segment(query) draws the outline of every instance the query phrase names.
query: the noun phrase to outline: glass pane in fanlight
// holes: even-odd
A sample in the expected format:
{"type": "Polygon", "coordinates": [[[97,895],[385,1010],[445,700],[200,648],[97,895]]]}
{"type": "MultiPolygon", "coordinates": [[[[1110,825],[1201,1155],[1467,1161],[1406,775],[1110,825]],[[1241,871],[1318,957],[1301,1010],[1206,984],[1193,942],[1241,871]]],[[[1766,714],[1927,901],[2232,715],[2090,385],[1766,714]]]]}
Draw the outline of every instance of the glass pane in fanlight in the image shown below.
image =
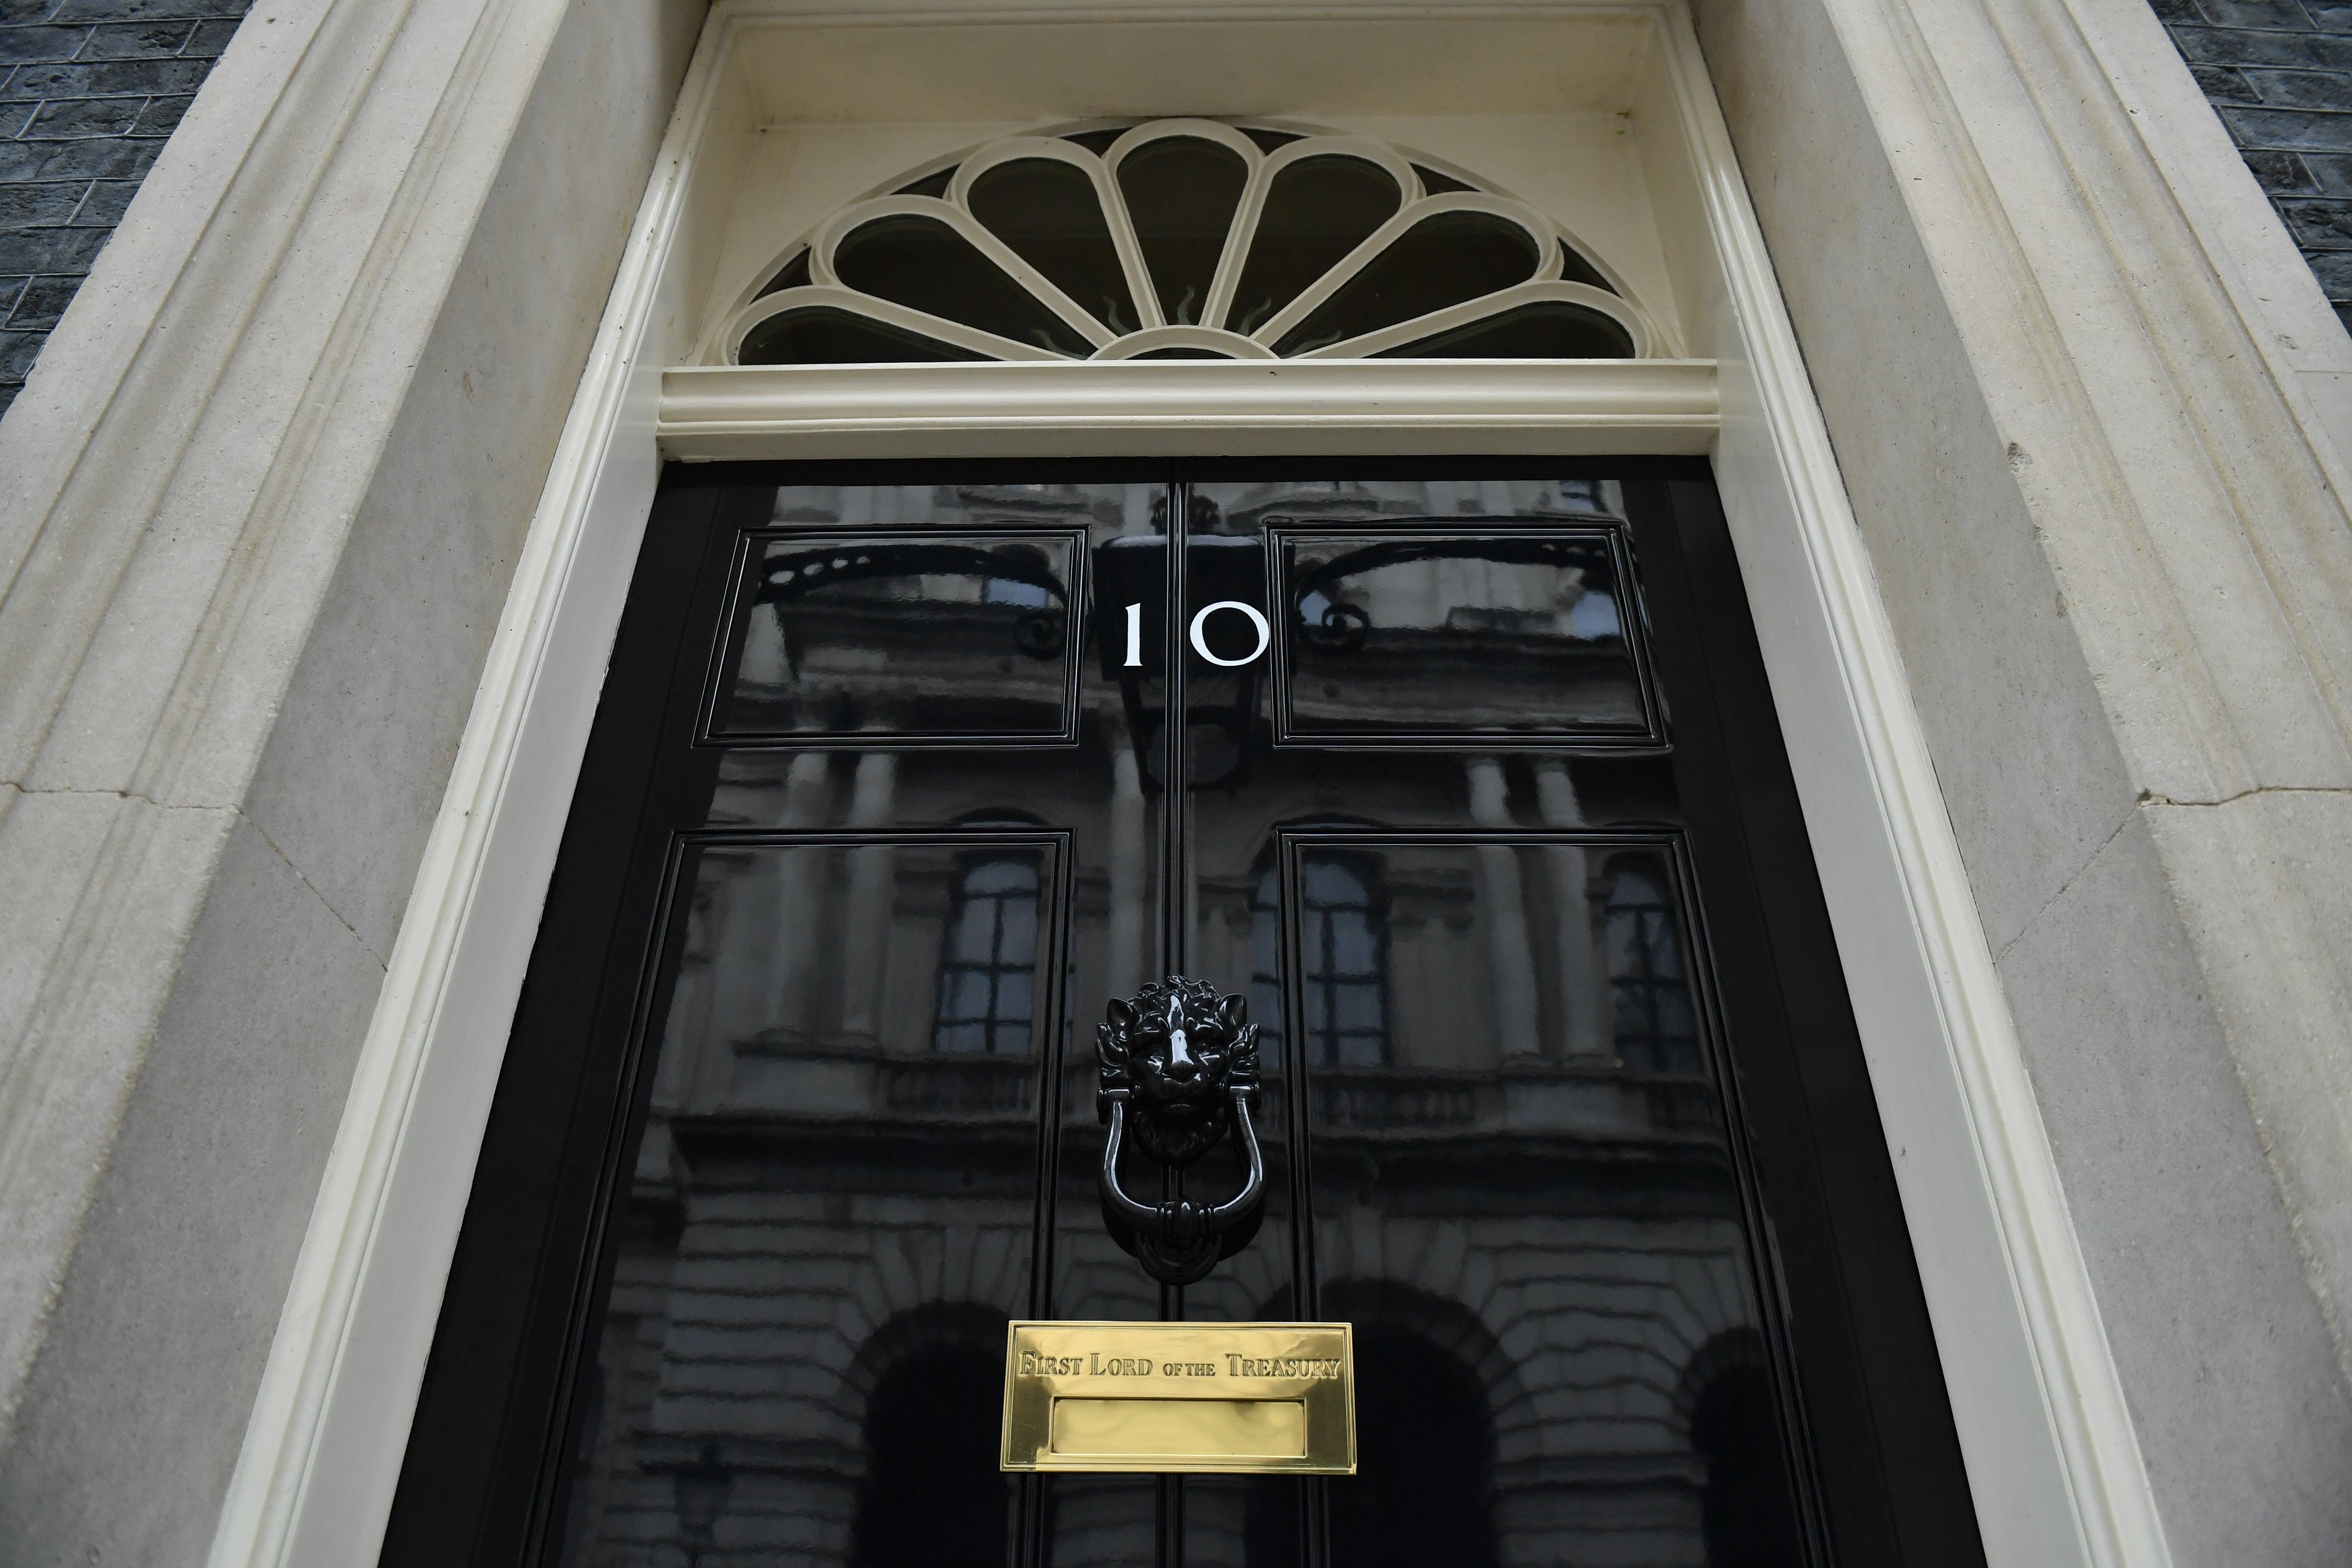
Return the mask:
{"type": "Polygon", "coordinates": [[[834,258],[835,271],[845,284],[867,293],[1015,341],[1083,357],[1092,345],[942,220],[921,215],[899,215],[877,219],[857,227],[837,243],[834,258]]]}
{"type": "Polygon", "coordinates": [[[905,329],[834,307],[813,307],[788,310],[755,324],[745,335],[736,360],[745,365],[901,363],[976,360],[988,356],[934,340],[905,329]]]}
{"type": "Polygon", "coordinates": [[[756,298],[761,298],[789,288],[807,286],[811,281],[811,252],[804,247],[782,268],[760,290],[756,298]]]}
{"type": "Polygon", "coordinates": [[[1023,159],[991,167],[972,183],[968,204],[972,215],[1015,252],[1113,331],[1134,331],[1140,321],[1094,185],[1085,171],[1070,163],[1050,159],[1023,159]]]}
{"type": "Polygon", "coordinates": [[[1621,324],[1602,313],[1568,301],[1544,300],[1519,306],[1391,350],[1374,357],[1599,359],[1631,358],[1635,354],[1632,339],[1621,324]]]}
{"type": "Polygon", "coordinates": [[[1585,284],[1612,294],[1620,293],[1617,288],[1587,258],[1564,241],[1559,242],[1562,260],[1562,277],[1565,280],[1585,284]]]}
{"type": "Polygon", "coordinates": [[[1308,158],[1282,168],[1272,180],[1227,321],[1233,330],[1245,334],[1255,331],[1392,216],[1402,202],[1402,193],[1392,174],[1360,158],[1336,155],[1308,158]]]}
{"type": "Polygon", "coordinates": [[[1534,237],[1517,224],[1486,212],[1444,212],[1415,223],[1273,345],[1279,355],[1295,355],[1355,337],[1529,280],[1542,261],[1534,237]]]}
{"type": "Polygon", "coordinates": [[[1412,167],[1422,182],[1424,193],[1432,195],[1452,193],[1474,192],[1475,187],[1460,180],[1438,172],[1424,165],[1416,164],[1412,167]]]}
{"type": "Polygon", "coordinates": [[[1118,179],[1167,322],[1197,325],[1249,170],[1241,155],[1227,147],[1198,137],[1171,137],[1147,143],[1123,158],[1118,179]]]}
{"type": "Polygon", "coordinates": [[[1263,128],[1241,127],[1241,132],[1263,152],[1270,153],[1289,143],[1304,139],[1303,134],[1263,128]]]}
{"type": "Polygon", "coordinates": [[[939,199],[945,196],[956,173],[956,167],[951,164],[901,187],[895,194],[904,195],[918,195],[939,199]]]}

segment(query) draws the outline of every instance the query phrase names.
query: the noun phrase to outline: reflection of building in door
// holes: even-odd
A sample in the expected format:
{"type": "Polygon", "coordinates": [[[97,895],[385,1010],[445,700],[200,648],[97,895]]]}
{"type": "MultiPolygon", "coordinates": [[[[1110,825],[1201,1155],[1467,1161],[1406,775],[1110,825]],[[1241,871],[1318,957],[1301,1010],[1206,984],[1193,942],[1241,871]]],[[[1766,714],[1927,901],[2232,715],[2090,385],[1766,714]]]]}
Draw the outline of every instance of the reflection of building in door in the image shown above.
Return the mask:
{"type": "Polygon", "coordinates": [[[947,919],[940,959],[933,1042],[937,1051],[1024,1055],[1030,1047],[1035,998],[1039,897],[1038,869],[1029,858],[979,855],[961,867],[947,919]]]}
{"type": "MultiPolygon", "coordinates": [[[[1302,993],[1308,1060],[1321,1066],[1380,1066],[1387,1059],[1387,926],[1375,869],[1360,857],[1321,854],[1309,857],[1302,869],[1300,900],[1302,993]]],[[[1252,1016],[1261,1021],[1268,1049],[1280,1041],[1286,1026],[1278,972],[1279,911],[1276,875],[1269,856],[1250,906],[1252,1016]]]]}
{"type": "MultiPolygon", "coordinates": [[[[688,942],[601,1356],[604,1396],[576,1507],[578,1563],[638,1564],[684,1547],[677,1474],[708,1458],[728,1476],[714,1538],[726,1549],[806,1563],[939,1563],[1001,1523],[1009,1495],[993,1465],[1003,1322],[1024,1310],[1033,1212],[1034,994],[1056,874],[1047,847],[942,847],[912,842],[740,847],[705,853],[696,868],[688,942]],[[885,953],[886,982],[866,986],[842,961],[856,951],[885,953]],[[776,990],[778,974],[820,976],[805,1000],[776,990]]],[[[1303,868],[1306,1013],[1322,1149],[1317,1191],[1326,1314],[1354,1320],[1360,1334],[1363,1479],[1333,1486],[1336,1560],[1360,1568],[1390,1563],[1740,1563],[1707,1533],[1727,1489],[1745,1497],[1774,1442],[1727,1184],[1686,1120],[1700,1104],[1669,867],[1652,851],[1621,850],[1559,909],[1549,847],[1517,849],[1522,975],[1546,1020],[1596,1001],[1559,992],[1583,971],[1558,955],[1580,945],[1612,990],[1615,1032],[1601,1053],[1570,1054],[1557,1025],[1544,1051],[1512,1054],[1495,1035],[1494,931],[1475,889],[1495,869],[1465,848],[1315,852],[1303,868]],[[1497,1163],[1528,1173],[1498,1186],[1497,1163]]],[[[1187,1518],[1193,1563],[1273,1563],[1289,1540],[1263,1488],[1202,1489],[1187,1518]]],[[[1149,1316],[1144,1285],[1097,1230],[1066,1231],[1060,1273],[1078,1288],[1128,1292],[1084,1310],[1149,1316]]],[[[1290,1313],[1252,1254],[1221,1285],[1239,1315],[1290,1313]]],[[[822,769],[850,811],[876,770],[845,756],[822,769]]],[[[1066,1562],[1092,1560],[1083,1510],[1057,1510],[1066,1562]]],[[[1248,932],[1265,904],[1251,887],[1237,910],[1248,932]]]]}

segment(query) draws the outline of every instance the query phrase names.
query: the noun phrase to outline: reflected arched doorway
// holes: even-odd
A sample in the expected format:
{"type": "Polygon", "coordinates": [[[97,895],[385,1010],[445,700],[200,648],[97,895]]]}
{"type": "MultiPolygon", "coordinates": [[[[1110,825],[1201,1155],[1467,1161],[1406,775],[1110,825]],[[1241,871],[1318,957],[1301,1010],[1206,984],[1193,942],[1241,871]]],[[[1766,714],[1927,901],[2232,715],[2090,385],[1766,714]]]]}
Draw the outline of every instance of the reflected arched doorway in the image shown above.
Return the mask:
{"type": "Polygon", "coordinates": [[[1474,1363],[1490,1342],[1462,1307],[1391,1283],[1341,1282],[1323,1290],[1326,1315],[1353,1321],[1357,1381],[1358,1474],[1328,1484],[1329,1562],[1351,1568],[1491,1568],[1500,1561],[1493,1512],[1496,1432],[1488,1391],[1474,1363]]]}
{"type": "Polygon", "coordinates": [[[1762,1339],[1753,1330],[1742,1329],[1717,1336],[1700,1350],[1685,1373],[1681,1402],[1685,1405],[1690,1443],[1706,1466],[1700,1518],[1708,1568],[1801,1568],[1805,1560],[1769,1376],[1764,1364],[1762,1339]]]}
{"type": "Polygon", "coordinates": [[[860,1489],[851,1562],[858,1568],[999,1568],[1010,1519],[1012,1489],[998,1466],[1005,1318],[983,1307],[954,1303],[908,1313],[877,1331],[858,1360],[874,1372],[864,1418],[865,1479],[860,1489]]]}

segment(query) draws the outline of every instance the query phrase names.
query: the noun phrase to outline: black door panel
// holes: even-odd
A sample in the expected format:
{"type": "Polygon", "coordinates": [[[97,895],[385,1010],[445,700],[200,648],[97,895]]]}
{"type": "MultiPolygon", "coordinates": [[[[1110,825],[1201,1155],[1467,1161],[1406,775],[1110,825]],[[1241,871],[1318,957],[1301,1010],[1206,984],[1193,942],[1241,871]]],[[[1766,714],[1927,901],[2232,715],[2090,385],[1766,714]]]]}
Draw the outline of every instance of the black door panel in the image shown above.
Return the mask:
{"type": "MultiPolygon", "coordinates": [[[[1917,1280],[1729,542],[1703,464],[1627,459],[1352,464],[1339,481],[1297,465],[736,466],[671,471],[656,504],[502,1078],[383,1557],[395,1564],[1009,1564],[1015,1568],[1380,1568],[1391,1563],[1980,1564],[1982,1558],[1917,1280]],[[1234,1320],[1308,1316],[1356,1324],[1360,1473],[1347,1479],[1005,1477],[994,1468],[1004,1322],[1016,1317],[1234,1320]],[[1262,1034],[1258,1120],[1270,1194],[1255,1238],[1195,1285],[1156,1284],[1103,1228],[1092,1035],[1107,1001],[1174,972],[1246,995],[1262,1034]]],[[[1213,1199],[1241,1182],[1230,1143],[1187,1171],[1180,1190],[1213,1199]]],[[[1161,1179],[1131,1154],[1130,1192],[1161,1179]]]]}

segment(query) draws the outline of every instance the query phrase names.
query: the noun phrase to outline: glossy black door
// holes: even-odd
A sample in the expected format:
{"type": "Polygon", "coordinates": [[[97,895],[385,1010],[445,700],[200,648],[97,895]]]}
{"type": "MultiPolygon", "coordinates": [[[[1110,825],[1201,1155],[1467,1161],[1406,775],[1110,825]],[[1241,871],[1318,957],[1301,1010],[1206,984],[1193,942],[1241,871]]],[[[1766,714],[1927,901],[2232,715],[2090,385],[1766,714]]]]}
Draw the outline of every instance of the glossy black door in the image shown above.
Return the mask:
{"type": "MultiPolygon", "coordinates": [[[[657,501],[503,1075],[384,1554],[387,1563],[1009,1564],[1970,1563],[1982,1561],[1916,1279],[1728,542],[1702,465],[1620,458],[1604,464],[1434,463],[1328,473],[1224,465],[673,471],[657,501]],[[1361,1473],[1346,1480],[1002,1477],[993,1462],[1004,1322],[1021,1318],[1347,1318],[1358,1329],[1361,1473]],[[1195,1286],[1158,1286],[1103,1231],[1091,1041],[1106,1001],[1176,971],[1245,994],[1261,1026],[1268,1210],[1252,1243],[1195,1286]]],[[[1210,1197],[1239,1184],[1228,1149],[1186,1177],[1210,1197]]]]}

